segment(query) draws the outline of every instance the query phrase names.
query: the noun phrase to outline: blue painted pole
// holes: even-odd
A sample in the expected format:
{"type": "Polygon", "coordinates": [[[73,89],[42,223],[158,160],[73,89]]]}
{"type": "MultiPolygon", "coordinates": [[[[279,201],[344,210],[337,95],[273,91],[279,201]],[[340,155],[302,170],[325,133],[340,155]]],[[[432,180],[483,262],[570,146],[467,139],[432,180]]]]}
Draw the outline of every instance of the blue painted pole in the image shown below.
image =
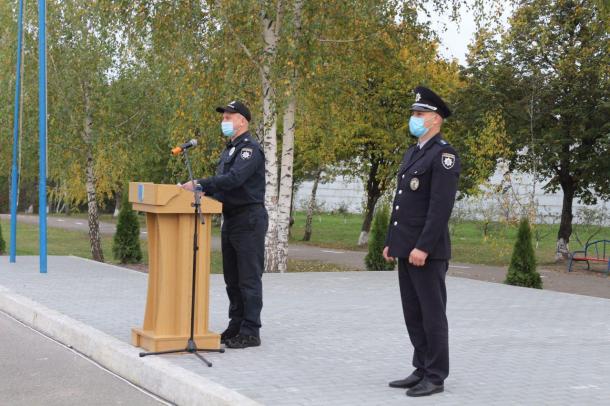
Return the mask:
{"type": "Polygon", "coordinates": [[[14,114],[13,139],[12,164],[11,187],[11,221],[10,244],[10,263],[16,263],[16,248],[17,216],[18,182],[19,175],[18,170],[19,127],[19,119],[21,88],[21,69],[23,22],[23,0],[19,0],[18,28],[17,51],[16,84],[14,114]]]}
{"type": "Polygon", "coordinates": [[[39,0],[39,32],[38,30],[39,38],[39,144],[40,148],[39,155],[39,243],[40,273],[47,273],[47,197],[46,193],[47,181],[47,102],[46,86],[47,84],[46,69],[46,0],[39,0]]]}

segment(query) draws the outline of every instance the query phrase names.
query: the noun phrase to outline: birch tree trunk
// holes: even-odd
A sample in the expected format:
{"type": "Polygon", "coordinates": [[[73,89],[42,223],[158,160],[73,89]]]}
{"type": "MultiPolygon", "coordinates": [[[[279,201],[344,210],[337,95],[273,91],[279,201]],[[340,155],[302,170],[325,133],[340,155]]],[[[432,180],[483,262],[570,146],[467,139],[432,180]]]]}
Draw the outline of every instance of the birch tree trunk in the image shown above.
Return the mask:
{"type": "Polygon", "coordinates": [[[368,244],[368,239],[376,204],[382,193],[380,186],[380,182],[378,181],[377,176],[379,169],[379,161],[373,161],[370,167],[367,181],[366,190],[367,201],[365,209],[365,215],[358,241],[358,245],[361,246],[368,244]]]}
{"type": "Polygon", "coordinates": [[[278,21],[273,22],[263,10],[261,14],[262,31],[264,43],[264,55],[260,70],[263,98],[263,115],[264,131],[263,144],[266,162],[265,169],[266,177],[265,204],[269,217],[269,225],[265,241],[265,272],[277,272],[279,263],[278,238],[278,174],[277,151],[277,112],[275,106],[275,90],[271,78],[271,67],[277,55],[278,34],[276,30],[278,21]]]}
{"type": "Polygon", "coordinates": [[[90,242],[92,257],[94,261],[104,262],[104,258],[102,250],[99,226],[99,220],[98,207],[96,197],[96,180],[95,175],[92,142],[92,121],[91,108],[88,88],[85,84],[83,87],[84,92],[85,112],[84,126],[82,135],[86,146],[86,186],[88,209],[88,222],[90,242]]]}
{"type": "Polygon", "coordinates": [[[290,211],[292,199],[293,171],[294,147],[294,138],[296,115],[296,96],[292,90],[287,107],[284,113],[283,122],[284,133],[282,147],[281,171],[278,210],[278,243],[277,247],[278,263],[278,271],[283,272],[287,271],[288,248],[288,240],[290,221],[290,211]]]}
{"type": "MultiPolygon", "coordinates": [[[[287,271],[288,257],[288,242],[290,227],[290,219],[293,187],[293,169],[297,103],[296,92],[297,88],[298,74],[294,63],[289,75],[289,93],[286,106],[283,117],[283,129],[280,182],[279,189],[279,199],[277,207],[278,213],[277,234],[277,271],[282,273],[287,271]]],[[[301,16],[303,4],[303,0],[297,0],[294,4],[294,22],[295,26],[294,43],[298,44],[301,34],[301,16]]]]}
{"type": "Polygon", "coordinates": [[[315,176],[307,211],[306,219],[304,236],[303,237],[303,241],[310,241],[312,232],[312,224],[314,211],[316,204],[316,198],[317,190],[321,176],[322,171],[318,171],[315,176]]]}
{"type": "MultiPolygon", "coordinates": [[[[269,217],[269,224],[265,242],[265,272],[284,272],[287,268],[288,235],[290,227],[290,213],[293,179],[294,135],[296,116],[296,104],[295,83],[297,79],[296,70],[289,71],[288,76],[291,81],[289,87],[289,93],[284,114],[284,133],[281,164],[281,177],[279,173],[277,150],[277,123],[278,115],[276,103],[276,86],[272,72],[277,60],[278,47],[280,40],[280,29],[283,19],[285,4],[285,0],[277,0],[275,8],[275,16],[271,16],[264,5],[260,12],[261,31],[263,42],[263,51],[261,59],[255,56],[235,33],[235,38],[241,48],[252,61],[257,65],[261,79],[263,102],[263,133],[262,142],[265,154],[266,163],[265,170],[266,177],[265,204],[269,217]]],[[[303,0],[296,0],[294,4],[294,14],[296,30],[295,39],[300,36],[303,0]]],[[[217,9],[221,10],[221,2],[216,0],[217,9]]]]}
{"type": "Polygon", "coordinates": [[[121,207],[122,193],[121,191],[115,193],[115,207],[113,215],[115,218],[119,215],[121,207]]]}

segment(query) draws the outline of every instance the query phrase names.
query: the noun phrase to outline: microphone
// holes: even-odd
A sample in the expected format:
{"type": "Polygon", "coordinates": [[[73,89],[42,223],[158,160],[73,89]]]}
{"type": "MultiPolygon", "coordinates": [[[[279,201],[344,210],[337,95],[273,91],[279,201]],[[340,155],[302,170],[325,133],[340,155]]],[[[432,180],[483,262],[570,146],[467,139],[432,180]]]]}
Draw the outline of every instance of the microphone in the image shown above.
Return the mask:
{"type": "Polygon", "coordinates": [[[192,139],[186,143],[183,144],[172,149],[171,152],[174,156],[178,155],[184,151],[193,147],[197,146],[197,144],[198,144],[196,139],[192,139]]]}

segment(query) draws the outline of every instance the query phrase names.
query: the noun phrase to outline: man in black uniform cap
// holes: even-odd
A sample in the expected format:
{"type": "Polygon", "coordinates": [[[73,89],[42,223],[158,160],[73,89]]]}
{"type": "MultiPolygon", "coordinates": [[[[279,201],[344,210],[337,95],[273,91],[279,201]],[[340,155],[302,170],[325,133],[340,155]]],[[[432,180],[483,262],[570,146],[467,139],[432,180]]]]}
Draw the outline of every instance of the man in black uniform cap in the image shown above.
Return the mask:
{"type": "MultiPolygon", "coordinates": [[[[221,340],[228,348],[243,348],[261,345],[259,332],[261,325],[260,315],[262,307],[262,276],[264,264],[264,241],[268,226],[268,217],[264,204],[265,180],[265,159],[262,147],[250,133],[248,127],[251,116],[247,107],[239,101],[233,101],[226,106],[216,108],[218,112],[224,114],[221,126],[222,134],[231,138],[220,158],[215,176],[197,180],[203,192],[223,203],[223,223],[221,233],[221,244],[223,260],[223,272],[230,304],[229,313],[230,323],[221,336],[221,340]]],[[[191,182],[182,187],[192,191],[191,182]]]]}
{"type": "Polygon", "coordinates": [[[443,120],[450,116],[451,112],[441,98],[428,88],[418,86],[414,91],[416,96],[411,108],[412,114],[409,124],[411,134],[418,138],[418,143],[409,148],[405,154],[398,175],[398,184],[383,254],[387,261],[397,257],[399,269],[398,273],[404,318],[410,339],[414,348],[413,363],[415,370],[407,378],[391,382],[390,387],[409,388],[407,396],[425,396],[444,391],[444,381],[449,371],[448,326],[446,315],[446,295],[445,278],[451,253],[448,223],[456,196],[460,167],[459,159],[454,149],[441,136],[440,131],[443,120]]]}

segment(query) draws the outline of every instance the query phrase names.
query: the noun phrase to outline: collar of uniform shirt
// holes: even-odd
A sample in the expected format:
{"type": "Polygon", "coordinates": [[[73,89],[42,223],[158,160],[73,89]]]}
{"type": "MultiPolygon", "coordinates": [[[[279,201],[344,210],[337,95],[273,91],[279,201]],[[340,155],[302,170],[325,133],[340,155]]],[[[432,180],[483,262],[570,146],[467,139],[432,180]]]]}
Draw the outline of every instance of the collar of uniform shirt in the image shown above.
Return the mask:
{"type": "Polygon", "coordinates": [[[419,150],[423,149],[426,144],[430,141],[436,138],[441,134],[439,133],[437,133],[437,134],[430,138],[422,142],[423,143],[418,142],[417,144],[418,150],[419,150]]]}
{"type": "Polygon", "coordinates": [[[250,135],[249,131],[246,131],[246,132],[242,134],[233,140],[229,140],[226,145],[227,147],[228,148],[236,146],[244,140],[250,135]]]}
{"type": "Polygon", "coordinates": [[[423,141],[422,143],[418,142],[417,145],[419,150],[423,149],[424,145],[429,141],[430,141],[431,137],[430,139],[423,141]]]}

